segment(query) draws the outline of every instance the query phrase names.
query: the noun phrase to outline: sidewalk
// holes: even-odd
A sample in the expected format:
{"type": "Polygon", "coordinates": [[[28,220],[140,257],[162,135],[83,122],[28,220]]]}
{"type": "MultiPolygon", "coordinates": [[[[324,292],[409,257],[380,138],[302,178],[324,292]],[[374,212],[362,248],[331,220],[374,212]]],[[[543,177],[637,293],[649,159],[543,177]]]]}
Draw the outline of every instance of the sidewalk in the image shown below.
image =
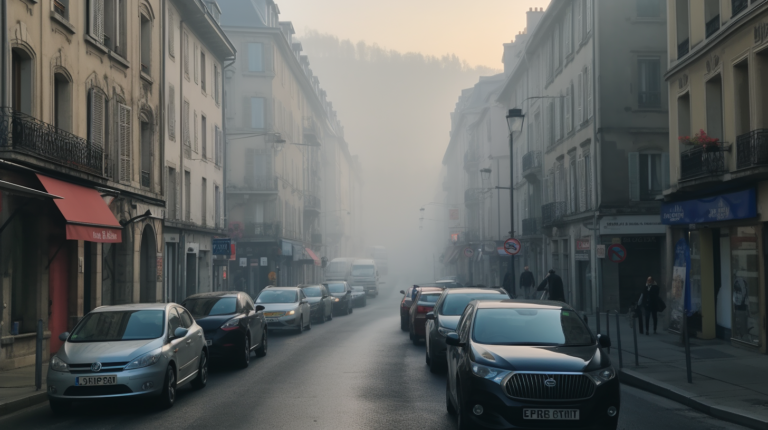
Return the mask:
{"type": "Polygon", "coordinates": [[[42,388],[38,391],[35,390],[35,367],[31,366],[5,371],[0,371],[0,416],[6,415],[27,407],[43,402],[47,400],[46,387],[45,381],[48,368],[48,363],[44,363],[42,370],[42,388]]]}
{"type": "MultiPolygon", "coordinates": [[[[639,366],[635,365],[633,334],[627,315],[620,315],[620,320],[623,366],[620,373],[621,382],[673,400],[723,420],[755,429],[768,429],[768,356],[734,347],[722,340],[690,339],[692,378],[693,384],[687,382],[684,347],[680,343],[680,336],[663,330],[660,323],[658,334],[643,335],[637,334],[639,366]]],[[[611,313],[609,330],[606,330],[606,319],[603,313],[600,323],[601,333],[609,334],[612,344],[610,355],[615,367],[619,368],[618,338],[616,328],[616,316],[611,313]]],[[[595,330],[595,315],[589,315],[589,326],[595,330]]]]}

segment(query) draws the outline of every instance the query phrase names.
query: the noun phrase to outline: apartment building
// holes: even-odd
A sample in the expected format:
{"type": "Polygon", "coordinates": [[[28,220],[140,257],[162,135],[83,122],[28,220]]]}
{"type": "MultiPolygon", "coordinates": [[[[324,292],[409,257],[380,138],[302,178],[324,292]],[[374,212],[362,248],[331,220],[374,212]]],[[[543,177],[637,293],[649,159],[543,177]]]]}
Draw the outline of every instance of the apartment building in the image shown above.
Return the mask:
{"type": "Polygon", "coordinates": [[[57,335],[72,328],[83,314],[100,305],[162,301],[162,278],[157,276],[162,261],[164,202],[162,172],[162,54],[162,4],[160,0],[115,1],[94,0],[44,0],[32,2],[6,2],[2,38],[2,131],[0,141],[0,180],[4,181],[0,214],[5,227],[0,236],[0,265],[3,271],[0,292],[4,305],[0,311],[0,369],[34,364],[36,322],[42,319],[46,336],[43,356],[56,352],[61,345],[57,335]]]}
{"type": "Polygon", "coordinates": [[[680,330],[684,306],[683,285],[691,289],[689,328],[702,338],[719,338],[766,353],[765,314],[765,254],[768,188],[765,180],[768,169],[768,105],[766,99],[768,88],[768,2],[752,0],[707,0],[699,2],[671,1],[667,4],[668,66],[669,134],[670,184],[664,192],[662,219],[667,228],[666,260],[671,269],[665,276],[673,285],[668,297],[671,310],[670,328],[680,330]]]}
{"type": "Polygon", "coordinates": [[[515,231],[523,240],[523,257],[516,259],[516,273],[526,264],[537,268],[536,279],[541,279],[549,268],[563,276],[568,301],[583,310],[616,309],[626,311],[639,295],[648,275],[661,278],[665,232],[659,217],[659,200],[668,178],[663,173],[667,164],[667,109],[665,90],[660,83],[665,70],[666,42],[660,28],[666,21],[666,12],[659,0],[639,0],[628,2],[597,0],[560,1],[554,0],[531,32],[498,100],[508,108],[522,109],[525,119],[523,131],[513,135],[515,231]],[[626,259],[620,263],[596,258],[597,245],[621,244],[626,250],[626,259]]]}

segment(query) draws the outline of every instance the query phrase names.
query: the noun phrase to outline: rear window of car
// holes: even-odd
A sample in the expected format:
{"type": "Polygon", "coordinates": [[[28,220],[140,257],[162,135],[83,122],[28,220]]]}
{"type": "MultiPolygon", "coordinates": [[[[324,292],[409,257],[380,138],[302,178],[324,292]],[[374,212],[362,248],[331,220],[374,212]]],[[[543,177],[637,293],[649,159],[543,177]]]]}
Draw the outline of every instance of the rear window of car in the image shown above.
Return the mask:
{"type": "Polygon", "coordinates": [[[328,290],[332,293],[342,293],[346,292],[344,284],[340,283],[331,283],[329,284],[328,285],[328,290]]]}
{"type": "Polygon", "coordinates": [[[438,300],[441,294],[442,293],[434,293],[430,294],[422,294],[420,298],[419,299],[419,304],[429,304],[434,305],[438,300]]]}
{"type": "Polygon", "coordinates": [[[236,313],[237,305],[237,297],[210,297],[206,298],[195,298],[189,299],[183,303],[184,307],[191,312],[193,316],[212,316],[232,314],[236,313]]]}
{"type": "Polygon", "coordinates": [[[448,316],[458,316],[462,314],[469,303],[474,300],[501,300],[508,297],[504,294],[500,293],[480,292],[474,293],[448,294],[441,305],[440,314],[448,316]]]}

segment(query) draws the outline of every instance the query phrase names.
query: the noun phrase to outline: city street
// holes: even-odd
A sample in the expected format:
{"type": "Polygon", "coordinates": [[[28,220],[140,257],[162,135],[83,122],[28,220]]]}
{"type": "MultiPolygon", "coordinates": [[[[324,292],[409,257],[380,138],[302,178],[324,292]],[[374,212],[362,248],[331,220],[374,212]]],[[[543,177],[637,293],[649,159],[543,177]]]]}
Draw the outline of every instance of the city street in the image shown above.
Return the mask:
{"type": "MultiPolygon", "coordinates": [[[[457,423],[446,413],[444,399],[445,377],[431,374],[424,365],[424,346],[414,346],[400,329],[397,311],[398,294],[390,292],[369,301],[367,308],[357,308],[351,316],[335,317],[331,322],[313,325],[311,330],[300,335],[279,333],[272,335],[268,354],[265,358],[253,359],[249,368],[242,370],[213,368],[206,388],[198,393],[186,387],[180,390],[176,405],[168,411],[155,411],[142,403],[81,405],[67,416],[54,416],[46,403],[0,418],[0,429],[78,428],[187,428],[340,429],[454,429],[457,423]]],[[[744,428],[717,420],[673,402],[624,385],[622,392],[621,429],[737,429],[744,428]]]]}

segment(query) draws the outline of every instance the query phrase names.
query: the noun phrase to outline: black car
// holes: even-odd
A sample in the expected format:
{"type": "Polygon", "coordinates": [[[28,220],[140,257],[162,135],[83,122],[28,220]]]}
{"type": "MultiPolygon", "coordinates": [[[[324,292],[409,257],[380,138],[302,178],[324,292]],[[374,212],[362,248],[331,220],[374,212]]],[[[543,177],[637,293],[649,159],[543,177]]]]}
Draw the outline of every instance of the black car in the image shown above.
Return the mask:
{"type": "Polygon", "coordinates": [[[560,302],[503,300],[499,301],[473,301],[468,304],[455,331],[447,335],[448,382],[446,389],[446,406],[449,413],[458,415],[460,429],[492,428],[496,429],[521,428],[617,429],[620,408],[620,387],[616,372],[603,348],[611,346],[607,336],[594,336],[577,312],[560,302]]]}
{"type": "Polygon", "coordinates": [[[334,299],[333,310],[336,315],[347,315],[353,313],[352,296],[352,291],[346,281],[332,281],[323,284],[328,290],[331,295],[334,299]]]}
{"type": "Polygon", "coordinates": [[[352,289],[351,298],[353,307],[363,307],[367,306],[367,292],[364,286],[353,286],[352,289]]]}
{"type": "Polygon", "coordinates": [[[198,325],[202,327],[209,353],[209,359],[232,359],[241,367],[248,367],[250,360],[251,352],[255,350],[257,356],[262,357],[266,355],[268,346],[267,327],[263,313],[264,306],[255,306],[251,298],[243,292],[213,292],[194,295],[187,298],[182,304],[193,316],[198,325]]]}
{"type": "Polygon", "coordinates": [[[333,318],[333,305],[335,301],[334,297],[332,297],[324,285],[298,285],[303,291],[310,305],[310,317],[313,321],[321,323],[332,320],[333,318]]]}

